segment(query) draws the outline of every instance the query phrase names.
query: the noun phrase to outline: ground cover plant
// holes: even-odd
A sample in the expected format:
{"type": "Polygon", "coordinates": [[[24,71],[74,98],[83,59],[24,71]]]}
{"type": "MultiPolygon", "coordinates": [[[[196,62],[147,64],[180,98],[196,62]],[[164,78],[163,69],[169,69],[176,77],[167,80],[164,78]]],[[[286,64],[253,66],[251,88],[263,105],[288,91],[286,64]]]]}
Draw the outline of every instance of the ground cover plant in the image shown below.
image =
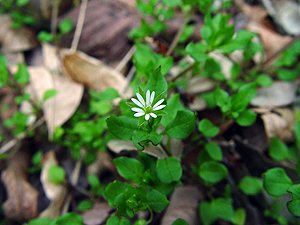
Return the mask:
{"type": "Polygon", "coordinates": [[[235,0],[177,0],[97,1],[50,2],[50,9],[40,1],[42,11],[30,0],[0,1],[1,11],[0,23],[5,24],[0,39],[2,47],[0,57],[0,113],[1,199],[1,224],[26,224],[30,225],[75,224],[139,225],[148,224],[177,225],[214,224],[298,224],[300,214],[299,199],[300,182],[299,151],[300,147],[299,80],[300,31],[295,24],[287,24],[279,9],[293,10],[300,7],[297,1],[268,2],[275,5],[272,14],[266,2],[235,0]],[[24,33],[32,35],[16,44],[11,37],[20,38],[24,33]],[[249,22],[241,22],[239,15],[246,16],[249,22]],[[101,40],[94,38],[97,30],[101,40]],[[85,54],[90,52],[97,59],[85,54]]]}

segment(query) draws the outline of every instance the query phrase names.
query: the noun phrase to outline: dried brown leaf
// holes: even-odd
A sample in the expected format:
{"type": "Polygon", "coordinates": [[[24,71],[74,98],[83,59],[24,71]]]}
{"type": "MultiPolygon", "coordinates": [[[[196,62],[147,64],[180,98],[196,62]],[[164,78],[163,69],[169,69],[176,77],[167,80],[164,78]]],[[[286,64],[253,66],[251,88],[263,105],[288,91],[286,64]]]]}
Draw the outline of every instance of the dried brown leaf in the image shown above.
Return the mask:
{"type": "Polygon", "coordinates": [[[198,207],[200,199],[203,198],[197,186],[177,186],[172,195],[170,200],[170,204],[167,209],[164,215],[160,224],[163,225],[170,225],[176,220],[180,218],[185,220],[189,225],[194,225],[199,224],[198,220],[197,219],[198,211],[198,207]]]}
{"type": "Polygon", "coordinates": [[[24,27],[22,27],[18,29],[13,29],[11,25],[12,25],[12,20],[9,15],[1,15],[0,18],[0,43],[5,51],[10,51],[14,52],[19,51],[23,51],[31,49],[37,46],[39,44],[38,43],[36,39],[36,34],[28,28],[24,27]]]}
{"type": "Polygon", "coordinates": [[[65,200],[67,192],[67,188],[65,184],[57,184],[52,182],[49,177],[49,170],[51,166],[57,166],[58,164],[55,155],[53,151],[49,151],[44,157],[43,161],[43,165],[41,173],[41,182],[46,196],[51,202],[49,206],[42,212],[41,211],[40,217],[56,218],[56,217],[60,216],[61,210],[65,200]]]}
{"type": "Polygon", "coordinates": [[[91,88],[98,91],[103,91],[108,88],[111,87],[115,88],[121,96],[125,88],[126,84],[125,79],[123,75],[112,68],[105,65],[100,61],[85,54],[80,52],[75,52],[77,53],[64,54],[63,59],[63,67],[67,75],[74,80],[78,82],[82,83],[91,88]]]}
{"type": "Polygon", "coordinates": [[[95,225],[102,224],[109,216],[112,209],[106,202],[104,203],[96,202],[93,207],[93,208],[87,211],[82,214],[82,217],[84,224],[89,225],[95,225]]]}
{"type": "Polygon", "coordinates": [[[38,214],[38,192],[28,181],[26,172],[28,168],[30,158],[29,153],[23,150],[19,150],[14,156],[14,157],[9,160],[7,168],[3,171],[1,177],[6,189],[8,195],[8,199],[6,201],[3,205],[4,213],[6,217],[12,220],[22,222],[31,219],[36,218],[38,214]]]}
{"type": "Polygon", "coordinates": [[[55,128],[63,124],[73,115],[81,101],[84,89],[83,85],[70,80],[67,78],[53,75],[49,72],[43,67],[29,67],[28,69],[30,73],[30,83],[28,91],[32,96],[40,101],[43,101],[44,94],[47,90],[52,89],[56,89],[58,92],[58,94],[51,98],[50,98],[43,102],[43,108],[45,119],[48,129],[50,140],[52,136],[55,128]]]}

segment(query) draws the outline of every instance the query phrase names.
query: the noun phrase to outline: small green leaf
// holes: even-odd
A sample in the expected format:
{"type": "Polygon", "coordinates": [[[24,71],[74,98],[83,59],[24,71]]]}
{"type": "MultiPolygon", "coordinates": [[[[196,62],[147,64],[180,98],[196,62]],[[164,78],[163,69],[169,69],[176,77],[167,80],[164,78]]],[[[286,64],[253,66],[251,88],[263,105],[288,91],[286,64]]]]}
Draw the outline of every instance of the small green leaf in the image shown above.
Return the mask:
{"type": "Polygon", "coordinates": [[[269,75],[265,74],[260,74],[256,79],[257,84],[263,87],[267,87],[272,85],[273,84],[273,80],[269,75]]]}
{"type": "Polygon", "coordinates": [[[277,72],[278,78],[284,81],[292,81],[299,77],[299,71],[290,69],[279,69],[277,72]]]}
{"type": "Polygon", "coordinates": [[[240,181],[239,185],[238,185],[241,190],[246,194],[251,195],[255,195],[259,193],[263,190],[263,184],[262,180],[256,177],[246,176],[240,181]]]}
{"type": "Polygon", "coordinates": [[[118,173],[123,177],[129,181],[136,183],[141,183],[143,179],[144,169],[144,167],[142,163],[135,159],[126,157],[117,157],[119,158],[115,158],[113,161],[116,166],[118,173]]]}
{"type": "Polygon", "coordinates": [[[214,126],[212,122],[210,120],[206,119],[202,119],[199,124],[198,127],[198,129],[204,136],[205,137],[209,138],[214,137],[219,133],[220,129],[218,127],[214,126]]]}
{"type": "Polygon", "coordinates": [[[43,101],[45,101],[50,98],[53,97],[58,94],[58,90],[56,89],[50,89],[46,90],[43,97],[43,101]]]}
{"type": "Polygon", "coordinates": [[[40,41],[50,43],[54,39],[52,34],[45,31],[40,31],[42,32],[39,32],[37,37],[40,41]]]}
{"type": "Polygon", "coordinates": [[[150,90],[150,92],[155,91],[155,96],[160,96],[158,95],[162,94],[160,99],[165,98],[166,98],[168,85],[166,80],[164,76],[161,73],[161,69],[160,67],[156,69],[150,77],[150,78],[147,83],[145,87],[145,90],[150,90]]]}
{"type": "Polygon", "coordinates": [[[138,120],[133,118],[131,118],[124,116],[117,117],[113,115],[111,117],[107,119],[107,126],[109,131],[115,136],[121,140],[125,141],[127,140],[131,140],[133,133],[138,127],[138,120]]]}
{"type": "Polygon", "coordinates": [[[38,218],[34,219],[27,223],[26,225],[51,225],[53,224],[53,220],[49,218],[38,218]]]}
{"type": "Polygon", "coordinates": [[[30,0],[17,0],[16,4],[18,4],[16,5],[20,7],[24,6],[29,3],[30,0]]]}
{"type": "Polygon", "coordinates": [[[173,225],[188,225],[188,224],[185,220],[181,219],[179,219],[175,220],[172,224],[173,225]]]}
{"type": "Polygon", "coordinates": [[[178,6],[182,4],[182,1],[180,0],[162,0],[162,2],[166,5],[171,7],[178,6]]]}
{"type": "Polygon", "coordinates": [[[157,162],[155,171],[156,171],[157,176],[161,182],[166,183],[170,183],[174,181],[179,181],[182,175],[182,168],[179,160],[173,157],[168,157],[170,158],[162,159],[158,159],[157,162]]]}
{"type": "Polygon", "coordinates": [[[111,207],[115,207],[115,206],[114,202],[117,196],[126,191],[126,186],[123,182],[116,180],[114,181],[110,183],[106,186],[104,195],[108,202],[111,207]]]}
{"type": "Polygon", "coordinates": [[[153,132],[149,133],[143,130],[135,130],[132,137],[132,140],[134,144],[137,148],[137,149],[141,151],[144,150],[144,146],[149,142],[156,146],[162,141],[163,135],[160,135],[155,132],[153,132]]]}
{"type": "Polygon", "coordinates": [[[104,115],[110,112],[111,112],[112,108],[112,106],[110,102],[106,101],[97,101],[91,100],[90,103],[90,109],[91,113],[95,113],[99,115],[104,115]]]}
{"type": "Polygon", "coordinates": [[[241,112],[236,119],[236,123],[240,125],[241,126],[249,126],[253,124],[256,120],[256,115],[257,117],[256,113],[251,110],[245,110],[241,112]]]}
{"type": "Polygon", "coordinates": [[[191,42],[186,46],[186,49],[185,49],[188,54],[198,62],[200,62],[204,61],[208,58],[208,54],[207,56],[206,51],[208,47],[206,44],[199,42],[195,44],[191,42]]]}
{"type": "Polygon", "coordinates": [[[18,71],[14,74],[14,78],[19,84],[24,85],[28,83],[29,81],[29,73],[27,69],[27,66],[25,64],[21,63],[19,64],[18,65],[18,71]]]}
{"type": "Polygon", "coordinates": [[[51,181],[57,184],[62,183],[65,179],[65,175],[66,177],[65,171],[62,167],[54,165],[51,165],[50,169],[49,167],[49,177],[51,181]]]}
{"type": "Polygon", "coordinates": [[[221,110],[223,113],[229,111],[227,110],[231,110],[230,109],[228,105],[230,100],[230,97],[228,93],[220,88],[218,85],[214,92],[214,96],[217,107],[218,105],[221,109],[221,110]]]}
{"type": "Polygon", "coordinates": [[[124,218],[121,218],[117,216],[112,216],[107,220],[106,225],[131,225],[131,223],[128,219],[124,218]]]}
{"type": "Polygon", "coordinates": [[[289,154],[289,150],[285,143],[284,143],[279,139],[276,137],[272,139],[269,145],[269,153],[271,157],[275,160],[283,160],[288,159],[289,154]]]}
{"type": "Polygon", "coordinates": [[[66,214],[65,214],[57,218],[56,221],[55,225],[64,225],[68,224],[77,225],[83,225],[83,221],[81,215],[71,212],[66,214]]]}
{"type": "Polygon", "coordinates": [[[244,225],[246,220],[246,212],[243,208],[239,208],[234,212],[234,216],[232,222],[236,225],[244,225]]]}
{"type": "Polygon", "coordinates": [[[166,115],[162,117],[161,122],[163,126],[166,126],[174,120],[176,115],[179,110],[183,110],[185,109],[180,100],[180,96],[178,93],[174,95],[168,100],[166,107],[165,106],[164,110],[167,114],[166,115]]]}
{"type": "Polygon", "coordinates": [[[221,161],[223,157],[222,151],[218,144],[214,143],[215,142],[211,142],[206,144],[205,145],[204,147],[209,156],[214,160],[219,161],[221,161]]]}
{"type": "Polygon", "coordinates": [[[214,161],[210,161],[203,163],[200,167],[199,176],[205,181],[213,184],[218,182],[224,179],[228,174],[227,168],[222,164],[218,163],[214,161]]]}
{"type": "Polygon", "coordinates": [[[300,184],[295,184],[288,188],[287,192],[291,195],[292,199],[287,203],[287,207],[291,214],[292,213],[294,215],[299,217],[300,215],[300,184]]]}
{"type": "Polygon", "coordinates": [[[73,23],[71,19],[69,18],[62,20],[59,24],[59,28],[62,34],[65,34],[70,32],[71,30],[72,32],[73,27],[73,23]]]}
{"type": "Polygon", "coordinates": [[[263,174],[264,180],[263,184],[265,189],[270,195],[278,197],[286,193],[288,188],[293,184],[292,180],[288,177],[283,168],[272,168],[263,174]]]}
{"type": "Polygon", "coordinates": [[[250,84],[246,84],[241,87],[240,88],[236,94],[232,96],[231,100],[232,110],[234,112],[240,112],[244,111],[251,101],[256,95],[257,87],[256,83],[248,83],[250,84]]]}
{"type": "Polygon", "coordinates": [[[193,112],[186,110],[181,110],[179,111],[178,111],[174,120],[174,121],[167,125],[166,130],[165,128],[165,133],[174,138],[178,139],[182,139],[186,138],[194,131],[196,124],[196,118],[193,112]]]}
{"type": "Polygon", "coordinates": [[[158,213],[162,212],[169,204],[169,201],[168,201],[166,196],[158,191],[154,189],[152,189],[147,195],[147,202],[152,210],[158,213]]]}
{"type": "Polygon", "coordinates": [[[78,204],[76,208],[78,209],[76,210],[82,211],[86,211],[92,208],[93,206],[93,202],[90,200],[84,200],[82,201],[78,204]]]}

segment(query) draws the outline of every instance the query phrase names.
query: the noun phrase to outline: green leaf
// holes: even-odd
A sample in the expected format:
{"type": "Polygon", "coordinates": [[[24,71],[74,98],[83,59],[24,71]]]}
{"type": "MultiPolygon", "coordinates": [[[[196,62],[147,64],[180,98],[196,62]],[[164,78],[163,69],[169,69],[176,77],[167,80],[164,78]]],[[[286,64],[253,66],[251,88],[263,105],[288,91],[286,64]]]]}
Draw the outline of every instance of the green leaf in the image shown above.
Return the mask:
{"type": "Polygon", "coordinates": [[[123,177],[129,181],[136,183],[141,183],[143,179],[144,169],[144,167],[142,163],[135,159],[126,157],[117,157],[119,158],[115,158],[113,161],[116,166],[118,173],[123,177]]]}
{"type": "Polygon", "coordinates": [[[186,138],[192,133],[195,128],[196,124],[196,118],[193,112],[186,110],[182,110],[178,111],[174,120],[174,121],[167,125],[166,130],[165,128],[165,133],[174,138],[178,139],[182,139],[186,138]]]}
{"type": "Polygon", "coordinates": [[[134,144],[137,148],[137,149],[141,151],[144,150],[145,145],[150,141],[153,145],[157,146],[162,141],[163,135],[160,135],[155,132],[153,132],[149,133],[143,130],[135,130],[132,137],[132,140],[134,144]]]}
{"type": "Polygon", "coordinates": [[[299,71],[290,69],[279,69],[278,71],[277,69],[277,74],[279,79],[285,81],[292,81],[299,77],[299,71]]]}
{"type": "Polygon", "coordinates": [[[219,133],[220,129],[218,127],[214,126],[212,122],[210,120],[206,119],[202,119],[199,124],[198,127],[198,129],[204,136],[205,137],[209,138],[214,137],[219,133]]]}
{"type": "Polygon", "coordinates": [[[106,101],[97,101],[91,100],[90,103],[90,109],[91,113],[95,113],[99,115],[104,115],[110,112],[111,112],[112,108],[112,106],[110,102],[106,101]]]}
{"type": "Polygon", "coordinates": [[[186,52],[194,59],[198,62],[200,62],[204,61],[208,58],[208,54],[207,56],[206,51],[208,47],[206,44],[199,42],[195,44],[191,42],[186,46],[186,52]]]}
{"type": "Polygon", "coordinates": [[[218,182],[224,179],[228,174],[227,168],[222,164],[218,163],[214,161],[210,161],[203,163],[200,167],[199,176],[205,181],[213,184],[218,182]]]}
{"type": "Polygon", "coordinates": [[[83,225],[83,221],[81,215],[71,212],[68,213],[63,215],[57,218],[56,221],[55,225],[64,225],[68,224],[77,225],[83,225]]]}
{"type": "Polygon", "coordinates": [[[206,143],[204,147],[209,156],[214,160],[219,161],[221,161],[223,157],[222,151],[218,144],[217,144],[213,142],[206,143]]]}
{"type": "Polygon", "coordinates": [[[179,110],[183,110],[185,109],[180,100],[180,96],[178,93],[174,95],[167,101],[167,104],[164,110],[167,114],[163,116],[161,120],[161,124],[166,127],[169,123],[175,119],[176,115],[179,110]]]}
{"type": "Polygon", "coordinates": [[[246,220],[246,212],[243,208],[239,208],[234,212],[234,216],[232,222],[236,225],[244,225],[246,220]]]}
{"type": "Polygon", "coordinates": [[[117,117],[113,115],[111,117],[107,119],[107,126],[109,131],[115,136],[121,140],[125,141],[127,140],[131,140],[133,133],[138,127],[138,123],[137,119],[131,118],[124,116],[117,117]]]}
{"type": "Polygon", "coordinates": [[[171,7],[178,6],[182,4],[182,1],[180,0],[162,0],[162,2],[166,5],[171,7]]]}
{"type": "Polygon", "coordinates": [[[131,223],[128,219],[124,218],[121,218],[117,216],[112,216],[107,220],[106,225],[131,225],[131,223]]]}
{"type": "Polygon", "coordinates": [[[115,99],[116,98],[120,97],[116,89],[112,88],[108,88],[102,92],[100,92],[93,90],[89,90],[89,93],[94,100],[98,100],[111,101],[115,99]]]}
{"type": "Polygon", "coordinates": [[[188,224],[185,220],[181,219],[179,219],[175,220],[172,224],[173,225],[188,225],[188,224]]]}
{"type": "Polygon", "coordinates": [[[20,7],[24,6],[29,3],[30,0],[17,0],[16,4],[18,4],[16,5],[20,7]]]}
{"type": "Polygon", "coordinates": [[[155,96],[160,96],[158,95],[162,94],[161,98],[166,98],[168,85],[167,84],[165,77],[160,73],[161,68],[159,66],[153,73],[147,83],[145,87],[145,90],[150,90],[150,92],[155,91],[155,96]]]}
{"type": "Polygon", "coordinates": [[[187,25],[184,29],[179,40],[179,42],[182,42],[180,43],[187,41],[189,37],[191,37],[193,34],[195,29],[195,25],[187,25]]]}
{"type": "Polygon", "coordinates": [[[230,109],[228,105],[230,100],[230,98],[229,94],[225,91],[221,89],[220,88],[218,85],[214,92],[214,96],[216,104],[216,105],[220,107],[222,112],[224,113],[228,111],[230,109]]]}
{"type": "Polygon", "coordinates": [[[279,139],[276,137],[272,139],[269,145],[269,155],[275,160],[283,160],[288,159],[289,154],[289,150],[285,143],[284,143],[279,139]]]}
{"type": "Polygon", "coordinates": [[[168,201],[166,196],[158,191],[154,189],[152,189],[147,195],[147,202],[152,210],[158,213],[162,212],[169,204],[169,201],[168,201]]]}
{"type": "Polygon", "coordinates": [[[230,199],[220,198],[216,198],[218,199],[214,199],[210,202],[203,202],[200,204],[200,208],[199,208],[202,221],[204,225],[209,225],[216,221],[219,218],[228,221],[233,221],[234,217],[234,210],[230,199]]]}
{"type": "Polygon", "coordinates": [[[265,189],[270,195],[278,197],[286,193],[288,188],[293,184],[292,180],[288,177],[283,168],[272,168],[263,174],[264,180],[263,184],[265,189]]]}
{"type": "Polygon", "coordinates": [[[58,90],[56,89],[50,89],[46,90],[43,97],[43,101],[45,101],[50,98],[53,97],[58,94],[58,90]]]}
{"type": "Polygon", "coordinates": [[[39,32],[37,37],[40,41],[45,42],[50,42],[54,40],[52,39],[54,39],[52,34],[45,31],[40,31],[42,32],[39,32]]]}
{"type": "Polygon", "coordinates": [[[18,65],[18,71],[14,74],[14,78],[19,84],[24,85],[28,83],[29,81],[29,73],[27,69],[27,66],[25,64],[21,63],[19,64],[18,65]]]}
{"type": "Polygon", "coordinates": [[[169,158],[162,159],[158,159],[157,162],[155,171],[156,171],[157,176],[161,182],[166,183],[170,183],[174,181],[179,181],[182,175],[182,168],[179,160],[173,157],[169,157],[169,158]]]}
{"type": "Polygon", "coordinates": [[[53,224],[53,220],[49,218],[37,218],[30,221],[30,222],[25,225],[51,225],[53,224]]]}
{"type": "Polygon", "coordinates": [[[300,184],[295,184],[288,188],[287,192],[290,194],[292,199],[287,203],[287,207],[290,212],[291,213],[295,216],[300,216],[300,184]]]}
{"type": "Polygon", "coordinates": [[[240,181],[240,182],[238,186],[245,194],[250,195],[255,195],[259,193],[263,190],[263,183],[261,179],[256,177],[246,176],[240,181]]]}
{"type": "Polygon", "coordinates": [[[90,200],[84,200],[82,201],[78,204],[76,208],[78,209],[76,210],[82,211],[86,211],[92,208],[93,206],[93,202],[90,200]]]}
{"type": "Polygon", "coordinates": [[[49,177],[51,181],[57,184],[62,183],[65,179],[65,175],[66,177],[65,171],[62,167],[54,165],[51,165],[50,169],[49,167],[49,177]]]}
{"type": "Polygon", "coordinates": [[[257,117],[256,113],[251,110],[245,110],[241,112],[236,119],[236,122],[241,126],[249,126],[253,124],[256,120],[256,115],[257,117]]]}
{"type": "Polygon", "coordinates": [[[117,196],[126,191],[126,186],[123,182],[116,180],[114,181],[110,183],[106,186],[104,195],[105,197],[108,201],[108,203],[111,207],[115,207],[115,206],[114,202],[117,196]]]}
{"type": "Polygon", "coordinates": [[[59,28],[62,34],[65,34],[71,32],[73,28],[73,23],[71,19],[69,18],[62,20],[59,24],[59,28]]]}
{"type": "Polygon", "coordinates": [[[256,95],[257,87],[256,83],[248,83],[250,84],[246,84],[241,87],[240,88],[236,94],[232,96],[231,100],[232,110],[234,112],[240,112],[244,111],[251,101],[256,95]]]}
{"type": "Polygon", "coordinates": [[[273,80],[269,75],[265,74],[261,74],[255,79],[257,80],[255,80],[257,84],[263,87],[268,87],[272,85],[273,84],[273,80]]]}

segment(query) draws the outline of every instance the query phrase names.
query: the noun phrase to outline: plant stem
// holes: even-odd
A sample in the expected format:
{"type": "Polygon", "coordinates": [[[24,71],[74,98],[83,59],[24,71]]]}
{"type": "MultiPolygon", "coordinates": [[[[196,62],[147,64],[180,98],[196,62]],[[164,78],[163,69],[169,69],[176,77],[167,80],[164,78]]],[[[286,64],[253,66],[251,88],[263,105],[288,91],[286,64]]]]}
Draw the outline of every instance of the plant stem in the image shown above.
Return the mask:
{"type": "Polygon", "coordinates": [[[194,8],[191,8],[184,16],[184,20],[181,26],[176,34],[176,35],[171,44],[167,52],[166,53],[166,57],[170,56],[178,44],[180,40],[180,38],[186,26],[189,22],[191,18],[194,13],[194,8]]]}
{"type": "Polygon", "coordinates": [[[194,62],[192,63],[186,67],[180,72],[176,75],[167,81],[169,82],[173,82],[175,81],[182,76],[187,72],[192,69],[199,64],[197,63],[199,62],[194,62]]]}

